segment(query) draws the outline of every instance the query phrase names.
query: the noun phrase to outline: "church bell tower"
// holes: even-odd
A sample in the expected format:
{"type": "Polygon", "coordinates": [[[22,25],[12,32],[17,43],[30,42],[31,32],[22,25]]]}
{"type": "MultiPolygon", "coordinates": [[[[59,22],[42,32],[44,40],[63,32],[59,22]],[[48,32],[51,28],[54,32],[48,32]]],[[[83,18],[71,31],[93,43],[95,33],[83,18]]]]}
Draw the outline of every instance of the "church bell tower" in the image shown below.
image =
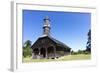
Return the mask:
{"type": "Polygon", "coordinates": [[[50,28],[51,30],[50,25],[50,20],[48,16],[47,15],[44,19],[43,31],[43,35],[50,35],[50,28]]]}

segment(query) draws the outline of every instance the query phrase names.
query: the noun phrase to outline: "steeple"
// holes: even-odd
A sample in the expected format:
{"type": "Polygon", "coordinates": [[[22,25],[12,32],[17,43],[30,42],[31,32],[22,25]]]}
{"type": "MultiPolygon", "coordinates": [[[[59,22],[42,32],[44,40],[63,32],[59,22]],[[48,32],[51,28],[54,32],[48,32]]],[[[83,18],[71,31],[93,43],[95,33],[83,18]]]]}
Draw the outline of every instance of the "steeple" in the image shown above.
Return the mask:
{"type": "Polygon", "coordinates": [[[47,15],[44,19],[44,23],[43,30],[43,35],[50,35],[50,20],[48,16],[47,15]]]}

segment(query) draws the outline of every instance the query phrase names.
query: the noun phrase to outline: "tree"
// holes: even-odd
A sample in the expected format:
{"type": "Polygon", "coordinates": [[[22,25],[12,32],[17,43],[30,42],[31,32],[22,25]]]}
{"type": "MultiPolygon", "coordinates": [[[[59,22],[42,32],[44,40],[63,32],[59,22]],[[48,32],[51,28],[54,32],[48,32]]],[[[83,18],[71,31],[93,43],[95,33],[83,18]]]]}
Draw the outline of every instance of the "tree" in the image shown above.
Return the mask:
{"type": "Polygon", "coordinates": [[[32,41],[28,40],[24,43],[23,48],[23,55],[24,57],[31,56],[32,55],[31,42],[32,41]]]}
{"type": "Polygon", "coordinates": [[[32,41],[28,40],[24,43],[24,47],[31,47],[31,42],[32,41]]]}
{"type": "Polygon", "coordinates": [[[88,35],[87,33],[88,39],[86,46],[86,50],[87,52],[91,52],[91,30],[89,30],[88,35]]]}
{"type": "Polygon", "coordinates": [[[83,54],[83,50],[78,50],[77,54],[78,53],[79,54],[83,54]]]}

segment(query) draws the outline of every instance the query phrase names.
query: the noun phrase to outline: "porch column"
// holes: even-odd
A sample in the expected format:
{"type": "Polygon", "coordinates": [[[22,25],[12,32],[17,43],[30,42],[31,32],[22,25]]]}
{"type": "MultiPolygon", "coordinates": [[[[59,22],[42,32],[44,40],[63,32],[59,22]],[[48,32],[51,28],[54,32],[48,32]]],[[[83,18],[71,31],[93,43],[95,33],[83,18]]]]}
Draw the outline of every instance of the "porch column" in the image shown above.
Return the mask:
{"type": "Polygon", "coordinates": [[[34,58],[34,50],[32,48],[32,58],[34,58]]]}
{"type": "Polygon", "coordinates": [[[38,48],[39,50],[39,57],[40,55],[40,48],[38,48]]]}
{"type": "Polygon", "coordinates": [[[57,47],[53,46],[54,50],[54,55],[56,59],[56,48],[57,47]]]}
{"type": "Polygon", "coordinates": [[[47,52],[47,47],[45,47],[46,53],[46,58],[48,58],[48,52],[47,54],[48,50],[47,52]]]}
{"type": "Polygon", "coordinates": [[[40,48],[38,48],[39,52],[38,55],[38,59],[42,58],[41,57],[40,52],[40,48]]]}

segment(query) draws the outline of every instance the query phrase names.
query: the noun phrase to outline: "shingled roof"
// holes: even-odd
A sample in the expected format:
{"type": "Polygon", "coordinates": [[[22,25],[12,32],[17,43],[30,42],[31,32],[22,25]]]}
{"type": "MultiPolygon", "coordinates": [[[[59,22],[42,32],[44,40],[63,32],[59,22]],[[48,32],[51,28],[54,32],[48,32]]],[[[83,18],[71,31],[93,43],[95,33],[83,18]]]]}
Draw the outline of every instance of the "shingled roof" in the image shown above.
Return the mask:
{"type": "Polygon", "coordinates": [[[51,36],[45,35],[43,35],[39,37],[40,39],[48,37],[46,38],[48,38],[54,42],[55,43],[65,48],[71,48],[62,42],[56,39],[51,36]]]}

